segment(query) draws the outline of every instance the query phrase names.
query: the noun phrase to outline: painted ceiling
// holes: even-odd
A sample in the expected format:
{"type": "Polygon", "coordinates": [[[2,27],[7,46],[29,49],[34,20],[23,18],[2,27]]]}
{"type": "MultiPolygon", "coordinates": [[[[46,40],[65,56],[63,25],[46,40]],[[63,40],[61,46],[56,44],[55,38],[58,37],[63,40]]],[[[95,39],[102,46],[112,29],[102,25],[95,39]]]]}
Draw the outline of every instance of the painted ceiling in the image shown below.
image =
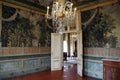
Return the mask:
{"type": "Polygon", "coordinates": [[[26,0],[35,4],[37,4],[42,6],[46,6],[52,4],[53,0],[26,0]]]}
{"type": "MultiPolygon", "coordinates": [[[[53,1],[57,1],[55,0],[26,0],[29,2],[42,6],[47,7],[45,6],[52,5],[53,1]]],[[[66,1],[71,1],[72,2],[76,5],[79,3],[87,2],[94,1],[96,0],[68,0],[66,1]]]]}
{"type": "MultiPolygon", "coordinates": [[[[24,6],[29,8],[43,12],[46,12],[47,6],[52,6],[53,2],[53,1],[57,1],[55,0],[3,0],[5,1],[16,4],[24,6]]],[[[98,3],[104,1],[108,1],[106,0],[67,0],[65,1],[69,1],[73,3],[74,4],[73,7],[80,8],[80,7],[84,7],[89,5],[98,3]]]]}

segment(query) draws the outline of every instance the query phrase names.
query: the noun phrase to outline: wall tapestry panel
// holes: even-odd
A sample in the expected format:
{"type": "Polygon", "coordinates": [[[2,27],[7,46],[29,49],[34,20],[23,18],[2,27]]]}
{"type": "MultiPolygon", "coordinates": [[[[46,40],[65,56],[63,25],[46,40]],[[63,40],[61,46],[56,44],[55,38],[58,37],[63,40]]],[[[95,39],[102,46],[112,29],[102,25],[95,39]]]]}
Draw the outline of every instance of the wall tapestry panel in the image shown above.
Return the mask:
{"type": "Polygon", "coordinates": [[[18,9],[3,5],[2,10],[2,47],[9,47],[7,46],[16,47],[23,47],[21,46],[30,47],[38,46],[43,47],[50,47],[51,40],[50,37],[51,39],[51,34],[50,34],[53,30],[46,25],[48,24],[46,24],[44,15],[40,14],[37,14],[33,12],[23,11],[25,10],[18,9]]]}
{"type": "Polygon", "coordinates": [[[120,47],[120,16],[119,18],[120,14],[120,4],[116,3],[117,4],[113,4],[111,5],[105,6],[90,10],[83,12],[82,13],[82,26],[83,32],[84,46],[87,47],[106,47],[115,48],[120,47]]]}

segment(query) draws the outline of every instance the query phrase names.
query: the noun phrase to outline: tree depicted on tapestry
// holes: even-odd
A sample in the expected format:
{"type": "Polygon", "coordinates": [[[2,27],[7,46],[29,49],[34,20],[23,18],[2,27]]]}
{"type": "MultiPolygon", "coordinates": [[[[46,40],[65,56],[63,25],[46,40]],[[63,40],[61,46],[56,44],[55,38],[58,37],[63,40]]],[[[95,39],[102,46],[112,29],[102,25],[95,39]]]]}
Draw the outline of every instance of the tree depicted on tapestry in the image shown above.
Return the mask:
{"type": "Polygon", "coordinates": [[[113,19],[112,18],[110,15],[103,13],[102,8],[99,8],[91,10],[83,12],[82,13],[82,26],[83,32],[84,46],[87,47],[106,47],[106,44],[109,44],[111,48],[112,47],[116,47],[117,41],[117,37],[114,35],[113,34],[112,29],[113,31],[116,27],[114,24],[115,20],[113,19]]]}
{"type": "Polygon", "coordinates": [[[50,37],[51,39],[51,34],[50,34],[53,30],[49,28],[46,24],[45,20],[44,15],[37,14],[30,12],[25,11],[18,9],[17,9],[3,5],[2,14],[2,46],[5,47],[11,46],[12,47],[19,47],[23,46],[28,47],[38,46],[45,47],[50,47],[51,40],[50,37]]]}

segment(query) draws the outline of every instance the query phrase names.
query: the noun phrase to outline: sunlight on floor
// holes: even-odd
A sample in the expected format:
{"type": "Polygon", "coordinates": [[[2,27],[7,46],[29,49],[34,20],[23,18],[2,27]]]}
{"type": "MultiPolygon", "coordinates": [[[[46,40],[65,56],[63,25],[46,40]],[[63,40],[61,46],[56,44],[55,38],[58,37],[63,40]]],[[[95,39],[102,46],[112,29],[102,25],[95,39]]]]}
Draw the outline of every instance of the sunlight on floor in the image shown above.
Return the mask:
{"type": "Polygon", "coordinates": [[[77,57],[67,57],[67,61],[66,62],[68,63],[77,64],[77,57]]]}

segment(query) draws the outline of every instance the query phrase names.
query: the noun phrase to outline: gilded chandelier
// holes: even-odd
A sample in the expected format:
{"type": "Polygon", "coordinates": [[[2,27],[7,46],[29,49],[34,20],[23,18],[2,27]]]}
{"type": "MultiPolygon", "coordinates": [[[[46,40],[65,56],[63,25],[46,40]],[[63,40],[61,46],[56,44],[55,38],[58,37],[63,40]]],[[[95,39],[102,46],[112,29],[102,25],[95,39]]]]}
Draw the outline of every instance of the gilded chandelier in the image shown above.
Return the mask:
{"type": "Polygon", "coordinates": [[[48,5],[47,10],[47,11],[46,15],[47,19],[52,19],[54,25],[56,23],[58,27],[57,28],[56,30],[60,32],[61,31],[63,31],[65,26],[68,26],[68,22],[69,24],[71,20],[74,20],[75,16],[76,9],[75,7],[73,11],[73,3],[69,1],[59,0],[58,1],[54,1],[52,7],[51,11],[50,12],[50,8],[48,5]],[[48,13],[51,12],[51,14],[48,13]]]}

